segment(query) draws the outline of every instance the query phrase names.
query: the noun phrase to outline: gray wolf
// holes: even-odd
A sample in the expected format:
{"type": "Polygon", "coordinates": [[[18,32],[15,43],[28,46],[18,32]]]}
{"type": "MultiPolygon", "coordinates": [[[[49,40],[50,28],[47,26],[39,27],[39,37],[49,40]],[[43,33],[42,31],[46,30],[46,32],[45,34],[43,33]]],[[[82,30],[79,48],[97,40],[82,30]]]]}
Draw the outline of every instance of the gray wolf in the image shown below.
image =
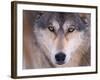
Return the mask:
{"type": "Polygon", "coordinates": [[[67,13],[61,12],[37,12],[40,13],[36,16],[34,21],[32,25],[31,42],[31,53],[26,53],[28,54],[24,56],[29,56],[29,58],[24,58],[25,63],[24,64],[24,68],[31,68],[29,69],[36,68],[48,68],[65,67],[72,67],[85,66],[89,66],[91,65],[90,60],[91,62],[90,51],[90,41],[91,43],[90,36],[91,38],[90,33],[90,14],[84,13],[71,13],[65,12],[67,13]]]}

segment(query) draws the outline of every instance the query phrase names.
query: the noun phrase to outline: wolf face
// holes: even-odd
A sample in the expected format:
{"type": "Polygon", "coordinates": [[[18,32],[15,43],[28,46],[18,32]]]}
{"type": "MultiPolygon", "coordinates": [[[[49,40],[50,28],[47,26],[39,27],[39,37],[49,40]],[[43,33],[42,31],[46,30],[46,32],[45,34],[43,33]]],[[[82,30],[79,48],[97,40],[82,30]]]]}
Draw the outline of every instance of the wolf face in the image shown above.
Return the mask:
{"type": "MultiPolygon", "coordinates": [[[[83,19],[82,18],[79,13],[72,13],[50,12],[45,12],[39,17],[34,24],[34,29],[33,31],[36,37],[37,41],[38,44],[41,50],[46,57],[54,67],[71,66],[78,66],[83,64],[80,64],[82,57],[87,54],[88,55],[89,50],[90,52],[90,29],[89,20],[83,19]]],[[[88,64],[84,64],[82,65],[86,65],[88,64]]],[[[88,61],[87,62],[89,65],[88,61]]]]}

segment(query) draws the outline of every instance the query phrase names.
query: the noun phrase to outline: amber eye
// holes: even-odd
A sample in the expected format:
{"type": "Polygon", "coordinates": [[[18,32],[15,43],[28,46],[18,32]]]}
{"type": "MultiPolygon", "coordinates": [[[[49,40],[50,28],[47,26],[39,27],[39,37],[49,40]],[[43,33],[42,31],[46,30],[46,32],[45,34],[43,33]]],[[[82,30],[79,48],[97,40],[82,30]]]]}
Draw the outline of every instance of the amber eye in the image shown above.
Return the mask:
{"type": "Polygon", "coordinates": [[[52,32],[56,31],[55,30],[53,26],[51,25],[47,28],[52,32]]]}
{"type": "Polygon", "coordinates": [[[72,28],[68,28],[68,32],[72,32],[76,29],[74,27],[72,28]]]}

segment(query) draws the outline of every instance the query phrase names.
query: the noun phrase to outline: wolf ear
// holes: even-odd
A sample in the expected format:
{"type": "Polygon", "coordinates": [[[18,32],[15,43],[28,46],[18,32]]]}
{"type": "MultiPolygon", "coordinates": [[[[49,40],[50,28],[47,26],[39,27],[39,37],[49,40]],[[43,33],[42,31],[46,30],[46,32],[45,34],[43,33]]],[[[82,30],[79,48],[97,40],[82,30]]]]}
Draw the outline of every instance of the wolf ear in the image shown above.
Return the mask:
{"type": "Polygon", "coordinates": [[[36,18],[37,19],[38,19],[42,16],[44,12],[40,11],[42,12],[38,12],[36,18]]]}
{"type": "Polygon", "coordinates": [[[86,13],[81,13],[79,14],[82,21],[88,26],[90,26],[91,15],[86,13]]]}

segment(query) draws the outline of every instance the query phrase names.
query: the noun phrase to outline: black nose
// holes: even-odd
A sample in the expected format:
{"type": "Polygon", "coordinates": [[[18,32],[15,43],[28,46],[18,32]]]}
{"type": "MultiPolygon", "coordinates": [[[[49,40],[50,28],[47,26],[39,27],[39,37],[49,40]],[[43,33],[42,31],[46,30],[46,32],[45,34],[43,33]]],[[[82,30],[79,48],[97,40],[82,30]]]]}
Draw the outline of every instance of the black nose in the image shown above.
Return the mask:
{"type": "Polygon", "coordinates": [[[62,52],[60,52],[56,54],[55,57],[57,64],[62,65],[60,64],[64,64],[64,59],[65,61],[66,55],[62,52]]]}

